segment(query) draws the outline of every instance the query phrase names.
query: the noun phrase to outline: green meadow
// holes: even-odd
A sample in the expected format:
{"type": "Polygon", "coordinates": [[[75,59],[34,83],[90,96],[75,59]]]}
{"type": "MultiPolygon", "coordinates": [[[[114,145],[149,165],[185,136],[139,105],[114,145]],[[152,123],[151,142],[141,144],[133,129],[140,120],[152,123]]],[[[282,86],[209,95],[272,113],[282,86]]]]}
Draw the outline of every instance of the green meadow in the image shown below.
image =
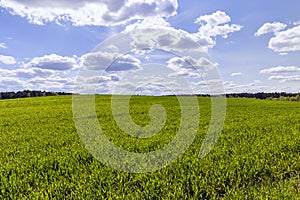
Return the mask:
{"type": "MultiPolygon", "coordinates": [[[[187,151],[173,163],[157,171],[149,173],[129,173],[116,170],[106,166],[96,159],[85,147],[78,134],[73,120],[72,105],[72,96],[55,96],[5,100],[0,100],[0,199],[300,199],[300,102],[248,99],[241,98],[237,99],[231,98],[227,99],[227,108],[225,124],[219,139],[214,148],[205,158],[199,160],[198,155],[202,143],[209,126],[211,109],[209,98],[198,97],[200,115],[199,126],[196,137],[187,151]]],[[[139,139],[128,135],[119,128],[114,120],[111,109],[111,97],[107,95],[99,95],[95,98],[98,121],[109,140],[126,151],[139,152],[146,152],[158,150],[171,142],[179,128],[180,118],[180,107],[176,97],[155,97],[135,96],[131,98],[130,105],[131,117],[135,123],[145,127],[150,121],[148,112],[152,104],[161,104],[165,108],[167,115],[166,123],[158,134],[146,139],[139,139]]]]}

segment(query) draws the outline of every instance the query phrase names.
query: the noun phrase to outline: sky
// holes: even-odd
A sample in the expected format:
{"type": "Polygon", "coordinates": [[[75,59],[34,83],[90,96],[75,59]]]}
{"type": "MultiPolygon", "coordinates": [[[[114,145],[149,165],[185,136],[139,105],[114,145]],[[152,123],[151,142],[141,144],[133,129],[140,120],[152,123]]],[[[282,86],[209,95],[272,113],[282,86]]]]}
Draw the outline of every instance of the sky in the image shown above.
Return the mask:
{"type": "Polygon", "coordinates": [[[73,92],[77,91],[107,93],[119,93],[126,92],[147,94],[180,93],[193,93],[223,92],[229,93],[250,92],[300,92],[300,0],[281,1],[277,0],[249,1],[228,0],[224,1],[208,0],[187,1],[181,0],[90,0],[0,0],[0,91],[40,90],[73,92]]]}

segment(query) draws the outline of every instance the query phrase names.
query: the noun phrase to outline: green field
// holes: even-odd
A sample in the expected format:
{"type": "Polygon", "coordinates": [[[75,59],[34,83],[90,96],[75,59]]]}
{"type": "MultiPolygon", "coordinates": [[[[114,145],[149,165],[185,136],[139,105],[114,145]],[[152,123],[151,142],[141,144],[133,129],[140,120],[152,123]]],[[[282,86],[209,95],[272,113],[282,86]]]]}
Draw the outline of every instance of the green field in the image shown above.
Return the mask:
{"type": "MultiPolygon", "coordinates": [[[[197,135],[193,143],[185,154],[172,164],[156,172],[136,174],[123,172],[107,167],[92,156],[85,148],[79,137],[73,120],[71,96],[59,96],[6,100],[0,101],[0,199],[138,199],[300,199],[300,102],[294,102],[248,99],[227,99],[227,115],[222,133],[213,150],[203,159],[198,158],[199,150],[209,125],[210,115],[210,98],[198,98],[201,116],[197,135]]],[[[137,124],[145,125],[149,122],[148,109],[155,103],[161,103],[167,111],[168,116],[165,126],[158,134],[148,139],[138,139],[127,135],[119,129],[112,117],[110,106],[110,96],[96,96],[97,115],[100,123],[108,138],[117,145],[128,151],[141,152],[154,151],[169,143],[176,134],[180,117],[180,108],[175,97],[132,97],[130,110],[133,119],[137,124]]]]}

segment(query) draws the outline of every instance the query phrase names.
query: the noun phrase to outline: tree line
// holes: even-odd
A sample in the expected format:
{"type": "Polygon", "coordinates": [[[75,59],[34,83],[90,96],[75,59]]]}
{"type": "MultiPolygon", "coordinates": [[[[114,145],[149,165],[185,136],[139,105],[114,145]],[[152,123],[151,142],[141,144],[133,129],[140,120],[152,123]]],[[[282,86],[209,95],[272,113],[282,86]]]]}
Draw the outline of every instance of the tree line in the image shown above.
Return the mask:
{"type": "Polygon", "coordinates": [[[261,92],[257,93],[236,93],[226,94],[226,97],[229,98],[248,98],[265,99],[270,99],[270,100],[274,99],[292,101],[300,101],[300,93],[292,93],[280,92],[268,93],[261,92]]]}
{"type": "MultiPolygon", "coordinates": [[[[227,99],[228,98],[249,98],[264,99],[290,101],[300,101],[300,93],[294,93],[278,92],[270,93],[260,92],[258,93],[234,93],[226,94],[227,99]]],[[[72,93],[62,92],[52,92],[46,91],[26,90],[22,90],[24,91],[12,92],[0,92],[0,99],[4,99],[25,98],[32,97],[51,96],[68,95],[72,95],[72,93]]],[[[208,94],[198,94],[197,96],[207,97],[211,96],[208,94]]],[[[174,95],[169,95],[172,96],[174,95]]]]}
{"type": "Polygon", "coordinates": [[[23,98],[33,97],[50,96],[66,95],[70,95],[73,93],[60,92],[56,92],[42,91],[38,91],[32,90],[34,91],[26,90],[22,90],[24,91],[12,92],[0,92],[0,99],[6,99],[23,98]]]}
{"type": "MultiPolygon", "coordinates": [[[[300,93],[295,93],[277,92],[268,93],[266,92],[260,92],[256,93],[230,93],[226,94],[226,98],[250,98],[263,99],[274,100],[293,101],[300,101],[300,93]]],[[[205,97],[209,97],[212,95],[208,94],[198,94],[196,96],[205,97]]],[[[187,95],[182,95],[185,96],[189,96],[187,95]]],[[[173,96],[175,95],[171,95],[169,96],[173,96]]]]}

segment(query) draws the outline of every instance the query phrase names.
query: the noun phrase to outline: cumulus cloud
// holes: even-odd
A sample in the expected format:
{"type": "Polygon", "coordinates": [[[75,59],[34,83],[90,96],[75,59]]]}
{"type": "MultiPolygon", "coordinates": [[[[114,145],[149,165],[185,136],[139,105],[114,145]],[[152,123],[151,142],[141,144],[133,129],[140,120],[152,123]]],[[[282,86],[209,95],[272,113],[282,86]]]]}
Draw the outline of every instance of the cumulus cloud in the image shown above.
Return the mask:
{"type": "Polygon", "coordinates": [[[68,21],[76,26],[93,25],[110,26],[115,25],[124,24],[131,20],[138,19],[142,19],[149,16],[169,17],[175,14],[178,7],[177,0],[105,0],[101,1],[95,0],[77,0],[73,1],[67,0],[54,0],[50,1],[42,0],[0,0],[0,6],[8,10],[11,14],[18,15],[26,19],[31,23],[39,25],[44,25],[45,23],[52,22],[59,24],[68,21]]]}
{"type": "Polygon", "coordinates": [[[183,30],[172,28],[169,23],[165,21],[165,19],[159,17],[155,17],[147,18],[134,24],[130,25],[125,29],[124,33],[131,32],[134,30],[134,34],[132,36],[133,40],[131,46],[137,49],[142,49],[145,47],[151,48],[155,46],[164,50],[177,51],[197,48],[197,44],[201,46],[202,50],[207,51],[208,48],[213,48],[216,44],[215,39],[217,36],[221,36],[226,39],[229,35],[229,34],[243,29],[241,25],[233,24],[228,23],[232,20],[226,13],[221,11],[216,12],[211,14],[198,17],[194,22],[200,26],[197,33],[190,33],[183,30]],[[149,40],[150,37],[153,40],[149,40]]]}
{"type": "Polygon", "coordinates": [[[27,89],[52,90],[59,91],[73,91],[76,76],[79,66],[85,67],[89,70],[96,70],[103,69],[103,66],[98,64],[107,64],[105,59],[110,58],[107,62],[111,63],[103,72],[98,74],[94,72],[87,76],[79,77],[77,78],[84,85],[93,87],[98,84],[103,88],[107,87],[111,88],[113,83],[118,82],[120,79],[119,73],[130,70],[133,71],[140,69],[141,60],[137,59],[130,55],[122,55],[114,52],[113,48],[110,48],[111,52],[97,52],[86,54],[79,58],[75,57],[67,57],[54,54],[42,56],[43,57],[35,57],[26,63],[20,64],[19,68],[13,69],[0,69],[1,79],[1,91],[15,90],[13,86],[18,86],[18,90],[27,89]],[[4,84],[5,83],[12,82],[12,85],[10,86],[4,84]],[[16,80],[13,85],[12,81],[12,80],[16,80]]]}
{"type": "Polygon", "coordinates": [[[182,30],[178,30],[170,26],[170,24],[163,19],[164,18],[155,17],[153,18],[147,18],[134,24],[127,26],[123,33],[125,34],[129,34],[131,38],[130,46],[133,51],[138,54],[144,54],[148,51],[152,51],[156,49],[162,49],[165,51],[175,51],[179,52],[183,50],[191,49],[195,49],[199,48],[200,52],[200,46],[196,43],[196,38],[187,32],[182,30]]]}
{"type": "Polygon", "coordinates": [[[97,75],[86,76],[84,75],[82,76],[80,75],[76,77],[76,84],[74,89],[76,92],[88,94],[89,93],[93,93],[97,92],[102,93],[112,93],[112,84],[110,83],[117,82],[119,79],[120,78],[116,75],[104,75],[102,74],[101,76],[97,75]]]}
{"type": "Polygon", "coordinates": [[[73,72],[77,69],[76,67],[78,64],[76,59],[72,57],[65,57],[53,54],[34,58],[27,63],[19,63],[19,67],[14,69],[4,69],[0,68],[1,79],[0,80],[0,91],[13,91],[27,89],[41,90],[68,91],[72,91],[72,87],[74,84],[74,76],[70,73],[67,78],[65,72],[73,72]]]}
{"type": "Polygon", "coordinates": [[[299,51],[300,49],[300,25],[296,26],[287,30],[276,33],[275,36],[270,39],[268,47],[276,52],[286,52],[299,51]]]}
{"type": "Polygon", "coordinates": [[[20,69],[14,70],[11,72],[15,73],[16,76],[20,78],[25,78],[29,79],[31,78],[40,77],[44,78],[54,76],[55,74],[52,70],[48,70],[36,68],[31,68],[29,69],[20,69]]]}
{"type": "MultiPolygon", "coordinates": [[[[130,33],[130,48],[144,51],[143,53],[158,49],[169,52],[175,51],[186,53],[181,57],[166,58],[168,71],[164,71],[163,85],[183,91],[187,91],[178,80],[184,80],[185,77],[197,78],[202,75],[196,70],[199,69],[205,71],[214,68],[214,63],[204,57],[208,48],[212,48],[215,44],[215,38],[219,36],[226,38],[231,33],[240,30],[242,26],[234,24],[230,24],[231,18],[224,12],[218,11],[215,13],[197,18],[195,22],[199,28],[198,32],[191,33],[173,28],[162,16],[148,17],[133,24],[128,26],[122,33],[130,33]],[[168,76],[173,69],[173,75],[182,77],[168,76]],[[188,53],[193,53],[194,57],[190,57],[188,53]]],[[[123,43],[119,41],[117,46],[109,46],[103,50],[90,53],[84,55],[79,58],[73,57],[66,57],[54,54],[34,58],[19,69],[10,72],[10,77],[16,77],[23,81],[25,85],[33,86],[35,85],[39,88],[69,88],[72,84],[72,79],[67,79],[61,76],[62,72],[70,71],[80,66],[88,71],[86,75],[82,73],[83,82],[82,87],[87,87],[90,85],[100,84],[101,91],[110,91],[116,82],[125,84],[122,74],[128,74],[121,72],[136,71],[142,71],[141,61],[130,54],[123,55],[119,53],[123,43]],[[96,76],[95,70],[103,71],[103,74],[96,76]]],[[[103,4],[106,9],[116,12],[114,16],[109,14],[113,13],[107,11],[101,20],[104,20],[106,25],[113,25],[127,21],[129,16],[123,19],[119,18],[125,4],[129,6],[137,5],[136,1],[130,0],[131,4],[124,0],[119,5],[103,4]]],[[[32,20],[32,23],[42,24],[51,21],[59,23],[63,20],[68,20],[75,23],[71,15],[52,15],[53,19],[41,14],[40,18],[25,14],[22,16],[32,20]]],[[[27,12],[26,9],[41,9],[45,11],[43,1],[14,1],[28,6],[19,12],[27,12]]],[[[83,9],[89,4],[96,3],[93,0],[83,1],[78,0],[73,2],[72,9],[76,7],[83,9]]],[[[54,12],[67,1],[50,1],[47,6],[54,12]]],[[[149,88],[157,90],[161,87],[162,81],[152,82],[149,88]]],[[[146,4],[156,5],[161,4],[166,4],[172,1],[153,1],[149,0],[146,4]]],[[[135,87],[140,83],[144,84],[146,80],[138,80],[131,85],[135,87]]],[[[147,70],[138,74],[142,77],[151,73],[147,70]]],[[[137,15],[141,15],[142,9],[138,10],[137,15]]],[[[146,16],[152,16],[151,11],[148,15],[143,15],[143,19],[146,16]]],[[[130,75],[128,82],[133,81],[130,75]]],[[[10,12],[16,12],[12,8],[10,12]]],[[[63,10],[71,9],[67,7],[63,10]]],[[[172,10],[171,6],[167,10],[172,10]]]]}
{"type": "Polygon", "coordinates": [[[126,71],[130,70],[139,69],[140,67],[141,61],[138,59],[130,55],[124,55],[117,53],[101,51],[97,51],[95,52],[90,53],[83,55],[80,59],[80,66],[87,70],[97,70],[101,71],[104,70],[108,72],[117,71],[126,71]]]}
{"type": "Polygon", "coordinates": [[[75,68],[77,63],[76,59],[73,57],[66,57],[54,54],[49,54],[51,55],[46,55],[42,57],[38,57],[34,58],[28,63],[27,62],[24,66],[24,68],[37,68],[44,69],[62,71],[66,71],[75,68]]]}
{"type": "Polygon", "coordinates": [[[59,72],[51,70],[35,68],[20,68],[16,69],[10,69],[12,70],[4,69],[0,69],[1,78],[0,79],[0,91],[14,91],[26,89],[60,91],[72,91],[72,87],[74,84],[74,77],[65,78],[61,77],[59,72]]]}
{"type": "MultiPolygon", "coordinates": [[[[279,82],[280,83],[288,83],[286,82],[293,83],[297,84],[300,80],[300,76],[299,71],[300,73],[300,67],[294,66],[277,66],[279,67],[274,67],[261,70],[260,73],[263,74],[272,74],[272,76],[270,76],[269,75],[268,80],[274,80],[279,82]]],[[[294,91],[298,90],[296,89],[298,88],[294,88],[294,91]]],[[[291,86],[290,84],[289,86],[291,86]]]]}
{"type": "MultiPolygon", "coordinates": [[[[122,80],[113,88],[112,93],[115,94],[144,94],[151,95],[182,94],[191,94],[193,91],[189,87],[183,78],[177,77],[169,77],[168,74],[159,74],[153,75],[156,73],[154,72],[149,75],[149,73],[147,77],[135,76],[126,77],[122,77],[122,80]]],[[[139,74],[143,74],[145,72],[138,72],[139,74]]]]}
{"type": "Polygon", "coordinates": [[[0,91],[16,91],[20,90],[25,89],[25,82],[19,80],[15,78],[4,77],[0,77],[0,91]]]}
{"type": "Polygon", "coordinates": [[[10,56],[0,55],[0,63],[6,64],[7,65],[11,65],[16,64],[16,61],[14,57],[10,56]]]}
{"type": "Polygon", "coordinates": [[[176,72],[175,73],[171,73],[170,76],[182,76],[197,77],[201,77],[205,71],[211,70],[214,69],[215,65],[211,61],[204,57],[202,57],[198,59],[193,58],[189,56],[186,56],[182,57],[176,57],[172,58],[168,61],[167,62],[167,67],[172,70],[176,72]]]}
{"type": "Polygon", "coordinates": [[[168,62],[167,60],[167,67],[172,70],[176,72],[175,73],[171,73],[169,76],[173,77],[178,76],[185,76],[194,77],[198,77],[199,75],[197,72],[195,67],[191,64],[192,60],[192,58],[187,56],[182,58],[178,57],[171,58],[168,62]]]}
{"type": "Polygon", "coordinates": [[[212,46],[216,43],[211,40],[217,36],[222,36],[223,38],[227,38],[229,34],[238,31],[242,30],[242,26],[237,24],[228,24],[231,20],[230,16],[228,16],[225,12],[221,11],[217,11],[209,15],[205,15],[198,17],[195,21],[196,24],[200,24],[201,25],[198,31],[195,35],[200,41],[200,39],[205,40],[205,37],[206,38],[208,45],[210,42],[212,46]]]}
{"type": "Polygon", "coordinates": [[[2,76],[3,77],[7,77],[19,79],[28,79],[38,77],[44,78],[54,76],[55,74],[55,72],[51,70],[40,69],[36,68],[26,68],[28,69],[23,68],[20,68],[16,69],[10,69],[12,70],[4,69],[0,69],[0,73],[2,76]]]}
{"type": "Polygon", "coordinates": [[[194,37],[190,34],[182,30],[177,30],[173,28],[169,27],[165,27],[163,28],[154,28],[142,29],[135,31],[133,37],[132,46],[133,48],[142,49],[146,47],[147,50],[162,49],[166,51],[170,51],[181,52],[190,49],[198,49],[199,52],[203,51],[200,46],[197,42],[196,38],[194,37]],[[152,37],[151,41],[148,39],[152,37]]]}
{"type": "Polygon", "coordinates": [[[257,31],[255,34],[255,36],[258,36],[256,37],[269,33],[276,33],[280,31],[281,31],[287,27],[287,25],[279,22],[274,22],[272,23],[266,23],[261,26],[257,31]]]}
{"type": "Polygon", "coordinates": [[[118,53],[118,47],[114,46],[109,46],[108,48],[106,47],[101,48],[101,50],[89,53],[81,56],[79,63],[81,70],[78,74],[76,80],[75,91],[79,93],[84,93],[84,94],[97,92],[102,93],[112,93],[114,86],[118,83],[119,85],[122,76],[128,72],[133,73],[141,69],[141,61],[129,54],[124,54],[118,53]]]}
{"type": "Polygon", "coordinates": [[[148,28],[152,28],[154,26],[166,27],[170,27],[171,26],[166,20],[161,17],[155,16],[151,17],[146,17],[145,19],[138,21],[138,23],[131,24],[127,26],[126,27],[125,31],[129,31],[133,30],[137,28],[137,26],[139,27],[148,28]]]}
{"type": "MultiPolygon", "coordinates": [[[[214,41],[215,36],[224,36],[230,32],[219,27],[236,27],[225,23],[232,21],[223,11],[221,16],[219,21],[215,23],[208,21],[213,27],[218,26],[218,33],[212,33],[204,35],[204,39],[200,40],[200,33],[196,36],[195,34],[173,28],[166,20],[160,17],[149,17],[128,26],[119,36],[111,38],[109,42],[105,43],[98,47],[99,51],[92,52],[81,57],[80,64],[86,72],[82,72],[80,80],[86,84],[79,84],[77,89],[85,93],[93,92],[97,84],[101,85],[101,91],[110,91],[113,85],[111,77],[107,77],[102,80],[97,77],[93,77],[98,69],[101,76],[106,73],[115,73],[119,76],[121,74],[121,79],[117,77],[118,85],[124,85],[122,91],[131,91],[132,87],[134,88],[138,85],[146,83],[140,78],[154,73],[154,71],[163,72],[164,76],[164,85],[169,85],[166,81],[172,82],[171,88],[175,87],[175,83],[180,85],[176,86],[176,90],[186,92],[186,88],[179,84],[178,80],[184,81],[186,78],[195,83],[201,78],[216,79],[218,73],[215,70],[215,64],[207,58],[207,48],[209,48],[207,44],[201,46],[201,42],[208,40],[214,41]],[[144,58],[151,59],[151,54],[157,51],[169,52],[172,56],[166,56],[164,60],[160,58],[162,62],[166,62],[167,69],[158,70],[159,66],[145,65],[141,68],[141,61],[144,58]],[[127,81],[123,76],[125,71],[131,71],[130,76],[127,81]],[[128,54],[124,56],[120,52],[125,50],[135,54],[128,54]],[[227,16],[226,20],[220,19],[225,15],[227,16]],[[133,55],[142,58],[141,60],[136,59],[133,55]],[[136,78],[134,74],[140,75],[136,78]],[[113,44],[116,46],[108,46],[113,44]],[[180,57],[173,55],[181,55],[180,57]],[[136,69],[140,69],[133,72],[136,69]]],[[[150,78],[153,88],[156,88],[159,84],[154,87],[155,82],[150,78]]],[[[163,83],[161,81],[156,83],[163,83]]]]}
{"type": "Polygon", "coordinates": [[[209,15],[205,15],[198,17],[195,21],[195,23],[202,24],[200,23],[205,23],[210,25],[212,26],[216,26],[218,25],[227,23],[231,21],[231,19],[226,13],[221,11],[218,11],[209,15]]]}
{"type": "Polygon", "coordinates": [[[130,55],[122,55],[113,62],[106,70],[106,71],[111,72],[121,71],[125,71],[139,69],[141,64],[141,61],[139,59],[135,58],[130,55]]]}
{"type": "Polygon", "coordinates": [[[80,66],[84,68],[82,69],[95,70],[103,70],[108,66],[117,58],[119,54],[117,53],[105,52],[99,51],[94,52],[88,53],[80,57],[80,66]]]}
{"type": "Polygon", "coordinates": [[[5,48],[3,49],[7,48],[6,44],[4,43],[0,43],[0,48],[5,48]]]}
{"type": "Polygon", "coordinates": [[[274,67],[261,70],[260,73],[262,74],[266,74],[279,73],[277,74],[282,73],[287,73],[300,72],[300,67],[294,66],[285,66],[287,67],[281,66],[277,66],[279,67],[274,67]]]}
{"type": "Polygon", "coordinates": [[[289,52],[295,51],[299,51],[300,49],[300,26],[299,21],[292,23],[292,27],[286,29],[287,25],[279,22],[267,23],[266,23],[261,27],[258,30],[255,34],[255,36],[260,36],[264,34],[273,32],[274,36],[269,40],[268,48],[272,49],[273,51],[277,52],[281,55],[285,55],[289,52]]]}
{"type": "Polygon", "coordinates": [[[281,75],[277,75],[275,76],[271,76],[267,79],[270,80],[277,80],[282,83],[289,82],[300,82],[300,75],[284,75],[286,76],[281,75]]]}

